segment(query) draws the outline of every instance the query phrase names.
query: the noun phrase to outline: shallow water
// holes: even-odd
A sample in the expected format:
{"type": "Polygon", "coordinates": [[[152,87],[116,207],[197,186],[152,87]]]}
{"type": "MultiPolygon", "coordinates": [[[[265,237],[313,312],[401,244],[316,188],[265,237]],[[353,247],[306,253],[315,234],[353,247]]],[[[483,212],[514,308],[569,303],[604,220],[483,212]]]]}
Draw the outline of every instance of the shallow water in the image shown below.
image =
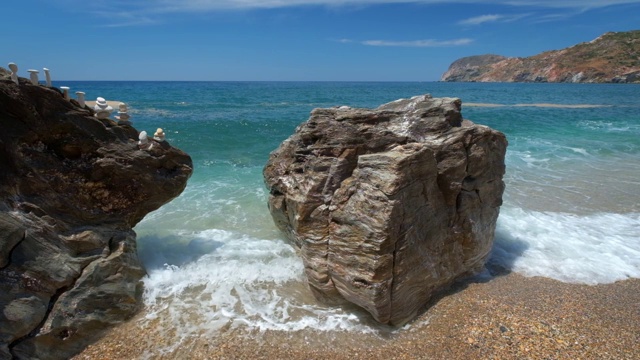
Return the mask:
{"type": "Polygon", "coordinates": [[[315,302],[304,284],[302,261],[274,227],[266,207],[267,193],[262,180],[262,169],[269,155],[315,107],[339,106],[372,107],[400,98],[429,93],[435,96],[461,97],[464,117],[504,132],[508,139],[506,189],[490,264],[529,276],[543,276],[566,282],[590,284],[608,283],[640,275],[640,86],[576,84],[353,83],[86,82],[68,83],[73,89],[86,91],[88,100],[100,96],[110,99],[128,102],[135,128],[151,133],[162,126],[170,143],[188,152],[194,159],[194,173],[183,195],[148,216],[135,229],[138,234],[139,253],[149,273],[145,280],[146,316],[140,321],[165,332],[171,346],[179,346],[191,336],[210,335],[236,327],[290,331],[308,329],[366,332],[403,331],[376,326],[360,309],[327,307],[315,302]],[[467,103],[604,105],[600,107],[555,107],[521,106],[487,107],[463,106],[467,103]]]}

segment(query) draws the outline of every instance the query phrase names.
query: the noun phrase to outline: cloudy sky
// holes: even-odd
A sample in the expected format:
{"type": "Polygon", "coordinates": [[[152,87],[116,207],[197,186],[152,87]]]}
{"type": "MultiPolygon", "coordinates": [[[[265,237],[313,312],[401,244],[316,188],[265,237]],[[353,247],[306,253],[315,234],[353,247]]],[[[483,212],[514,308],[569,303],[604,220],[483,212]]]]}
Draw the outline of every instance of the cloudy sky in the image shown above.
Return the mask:
{"type": "Polygon", "coordinates": [[[68,80],[172,80],[391,81],[436,81],[454,60],[465,56],[491,53],[509,56],[530,56],[546,50],[559,49],[593,39],[606,32],[640,29],[640,0],[361,0],[32,0],[11,0],[4,4],[1,25],[3,44],[0,51],[0,67],[12,61],[18,64],[22,76],[27,76],[26,69],[49,67],[55,79],[68,80]]]}

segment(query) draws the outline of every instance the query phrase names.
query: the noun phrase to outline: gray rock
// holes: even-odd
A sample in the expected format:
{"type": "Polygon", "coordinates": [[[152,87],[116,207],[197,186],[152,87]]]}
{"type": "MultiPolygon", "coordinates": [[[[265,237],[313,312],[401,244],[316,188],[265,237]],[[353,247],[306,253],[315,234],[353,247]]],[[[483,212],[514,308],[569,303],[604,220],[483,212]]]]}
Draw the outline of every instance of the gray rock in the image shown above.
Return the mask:
{"type": "Polygon", "coordinates": [[[86,344],[84,340],[89,333],[92,337],[98,336],[106,329],[105,325],[114,325],[131,317],[140,307],[139,299],[142,293],[142,284],[139,280],[145,273],[139,263],[136,251],[135,234],[132,230],[126,237],[113,242],[110,254],[99,258],[86,266],[72,288],[62,293],[54,304],[44,323],[40,328],[36,336],[30,337],[16,345],[12,350],[14,355],[19,358],[60,359],[82,350],[86,344]],[[105,307],[105,298],[110,302],[110,306],[105,307]]]}
{"type": "Polygon", "coordinates": [[[310,287],[317,298],[334,303],[346,301],[356,304],[370,312],[378,322],[400,325],[412,319],[437,291],[444,289],[460,278],[479,272],[483,267],[492,246],[495,228],[503,193],[504,158],[507,142],[502,133],[462,119],[460,99],[434,98],[426,95],[395,101],[372,110],[347,108],[315,109],[308,121],[300,125],[294,134],[272,153],[264,171],[265,182],[270,191],[269,208],[275,223],[300,249],[310,287]]]}

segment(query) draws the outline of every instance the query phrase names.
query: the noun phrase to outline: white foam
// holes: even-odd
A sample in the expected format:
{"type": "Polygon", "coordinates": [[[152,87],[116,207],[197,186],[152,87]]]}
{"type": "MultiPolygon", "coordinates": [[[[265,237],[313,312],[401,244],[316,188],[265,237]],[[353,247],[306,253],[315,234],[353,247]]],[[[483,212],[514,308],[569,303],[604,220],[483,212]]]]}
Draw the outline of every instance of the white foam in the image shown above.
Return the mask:
{"type": "MultiPolygon", "coordinates": [[[[382,331],[410,331],[424,327],[430,319],[410,324],[398,329],[390,329],[373,324],[371,318],[362,311],[321,305],[314,300],[305,282],[302,260],[291,245],[279,239],[262,239],[234,231],[211,229],[197,232],[177,231],[172,236],[154,240],[146,238],[142,258],[179,260],[164,266],[148,266],[149,274],[145,279],[145,294],[146,316],[138,321],[142,332],[153,331],[167,341],[162,345],[156,344],[148,357],[156,357],[186,346],[198,337],[211,337],[222,332],[240,327],[253,331],[297,331],[306,329],[378,334],[382,331]],[[152,241],[163,241],[154,247],[152,241]]],[[[640,278],[640,213],[575,215],[566,213],[530,211],[508,205],[503,206],[498,225],[495,244],[490,263],[529,276],[543,276],[566,282],[587,284],[608,283],[633,277],[640,278]]]]}
{"type": "Polygon", "coordinates": [[[640,132],[640,125],[632,122],[622,122],[622,123],[611,121],[582,120],[577,123],[577,127],[581,128],[603,132],[613,133],[628,132],[632,133],[636,133],[640,132]]]}
{"type": "Polygon", "coordinates": [[[541,276],[556,279],[564,282],[590,284],[609,283],[630,278],[640,278],[640,213],[615,214],[608,213],[580,216],[574,214],[528,211],[517,208],[503,208],[498,223],[495,243],[490,263],[503,267],[528,276],[541,276]]]}
{"type": "Polygon", "coordinates": [[[142,322],[160,322],[168,337],[179,343],[191,337],[214,334],[225,329],[243,326],[257,330],[273,330],[292,331],[304,329],[329,330],[354,330],[368,332],[375,331],[361,322],[360,318],[354,313],[341,308],[324,306],[315,302],[304,282],[302,261],[290,245],[280,240],[266,240],[222,230],[207,230],[192,235],[197,246],[190,247],[196,253],[208,247],[202,244],[209,242],[209,253],[181,266],[167,264],[162,268],[151,269],[144,280],[145,286],[144,300],[147,314],[142,322]]]}
{"type": "Polygon", "coordinates": [[[569,147],[569,149],[575,152],[583,155],[588,156],[589,154],[586,149],[581,148],[569,147]]]}

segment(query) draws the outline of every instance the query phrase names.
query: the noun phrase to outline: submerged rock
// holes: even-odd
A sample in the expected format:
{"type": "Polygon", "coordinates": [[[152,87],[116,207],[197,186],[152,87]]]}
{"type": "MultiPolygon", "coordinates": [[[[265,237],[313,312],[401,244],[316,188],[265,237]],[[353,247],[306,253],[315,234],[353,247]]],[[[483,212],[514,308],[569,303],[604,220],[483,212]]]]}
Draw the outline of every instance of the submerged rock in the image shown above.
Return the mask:
{"type": "Polygon", "coordinates": [[[482,269],[491,249],[503,191],[504,159],[507,141],[502,133],[463,119],[460,112],[461,101],[453,98],[435,98],[425,95],[391,102],[372,110],[343,107],[313,110],[308,121],[304,123],[272,153],[264,170],[265,182],[270,191],[269,208],[276,225],[299,247],[311,289],[318,298],[332,302],[348,301],[365,308],[378,322],[399,325],[413,318],[435,293],[462,277],[472,275],[482,269]]]}
{"type": "Polygon", "coordinates": [[[133,316],[140,308],[142,288],[141,277],[145,274],[137,255],[133,227],[147,214],[178,196],[184,189],[192,171],[192,160],[187,154],[164,143],[156,145],[151,152],[137,149],[138,131],[130,126],[118,126],[112,119],[97,119],[88,108],[81,108],[73,101],[66,101],[57,89],[32,84],[21,78],[18,86],[7,75],[0,74],[0,255],[0,359],[66,359],[82,349],[108,327],[133,316]]]}

